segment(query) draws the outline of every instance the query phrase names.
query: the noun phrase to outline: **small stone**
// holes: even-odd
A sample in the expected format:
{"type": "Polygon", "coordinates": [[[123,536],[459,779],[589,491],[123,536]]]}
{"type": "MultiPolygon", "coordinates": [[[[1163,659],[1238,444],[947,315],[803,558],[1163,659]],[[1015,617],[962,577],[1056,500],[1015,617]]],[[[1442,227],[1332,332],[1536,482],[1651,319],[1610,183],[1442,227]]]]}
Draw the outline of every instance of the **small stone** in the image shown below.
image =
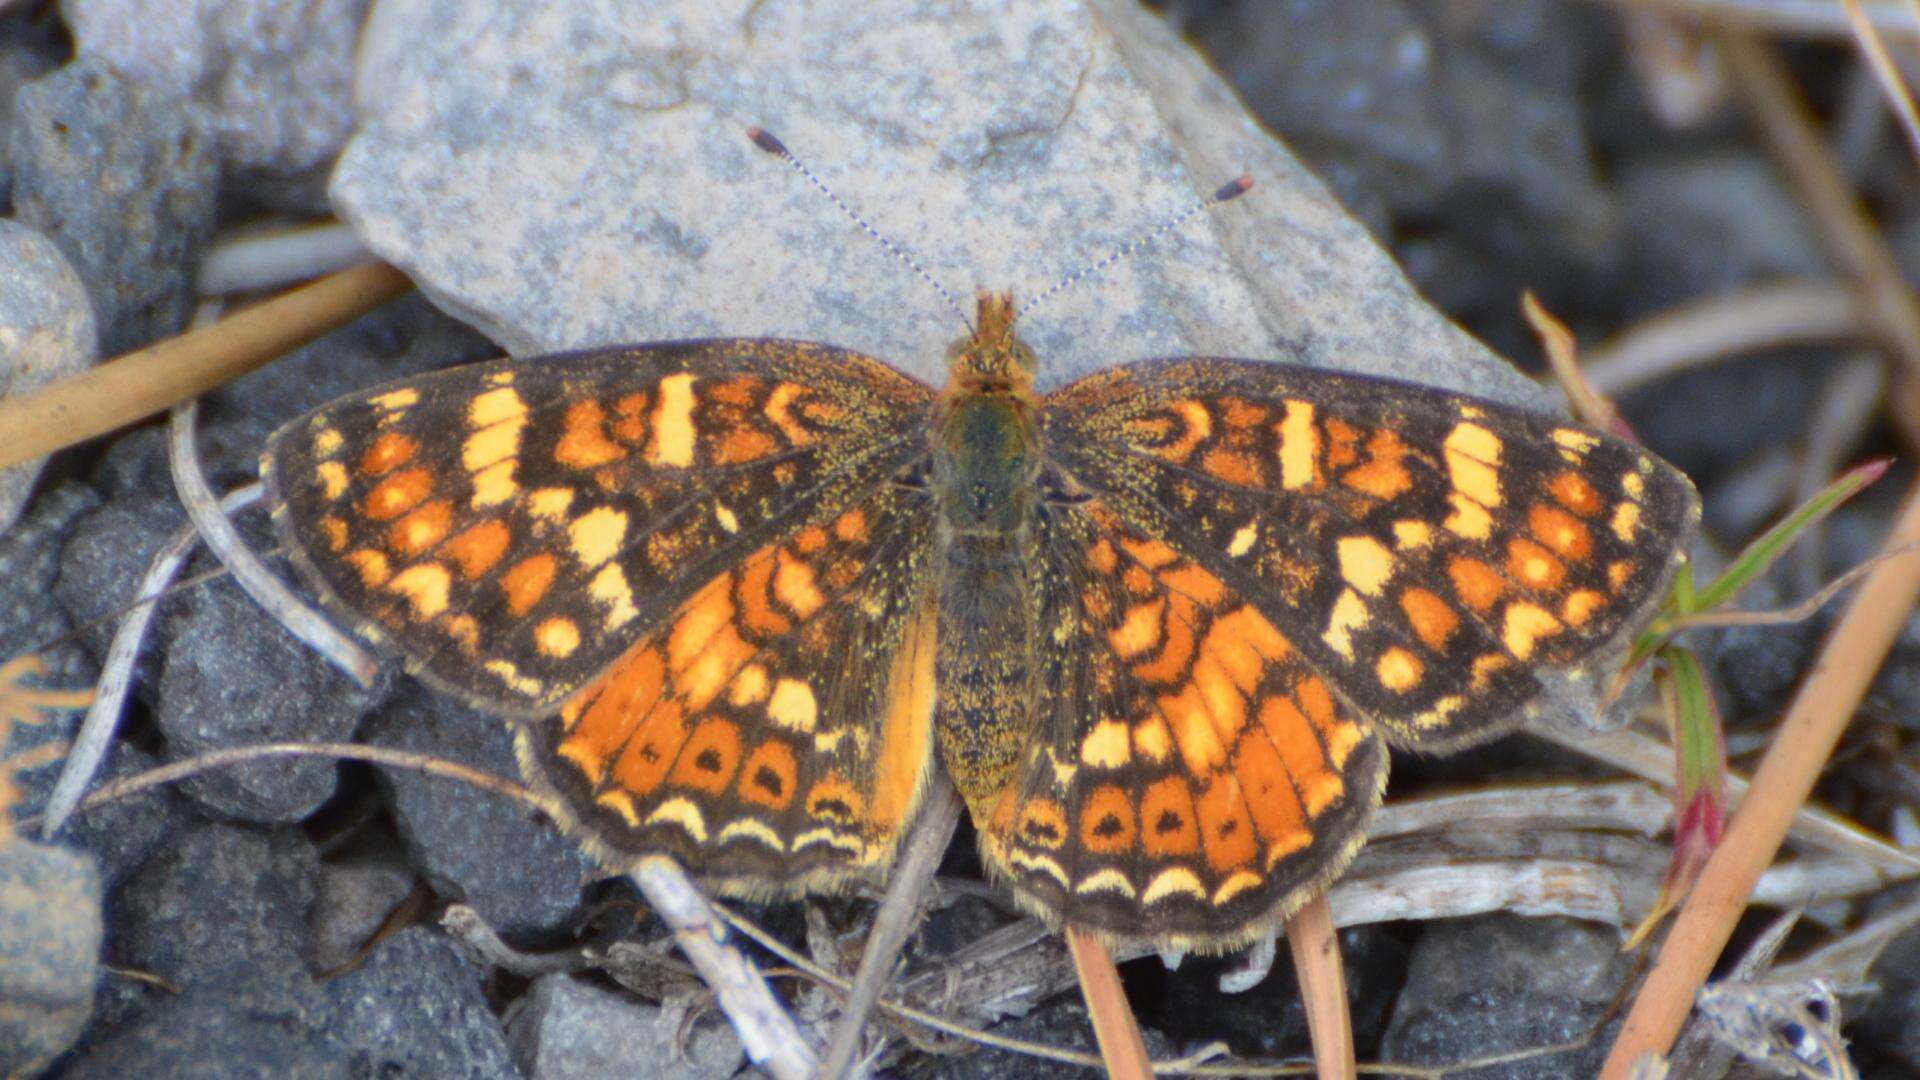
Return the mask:
{"type": "MultiPolygon", "coordinates": [[[[583,882],[602,874],[556,826],[519,802],[454,779],[400,767],[376,765],[388,791],[395,822],[411,862],[441,893],[472,905],[488,924],[507,936],[546,934],[565,927],[578,907],[583,882]]],[[[507,721],[475,711],[413,683],[401,689],[367,721],[364,740],[374,745],[417,752],[463,764],[500,777],[517,779],[519,772],[507,721]]]]}
{"type": "MultiPolygon", "coordinates": [[[[345,742],[378,693],[363,690],[283,628],[230,581],[205,584],[181,597],[177,613],[166,621],[164,651],[154,713],[171,760],[185,760],[208,752],[272,742],[345,742]]],[[[199,773],[183,782],[181,790],[216,814],[262,824],[290,823],[308,816],[335,791],[337,776],[336,762],[321,756],[271,759],[199,773]]]]}
{"type": "Polygon", "coordinates": [[[679,1025],[665,1020],[660,1008],[616,990],[606,989],[561,973],[540,977],[509,1014],[508,1033],[515,1063],[529,1080],[600,1080],[622,1080],[636,1075],[716,1077],[732,1076],[746,1060],[735,1032],[722,1020],[710,1017],[695,1024],[683,1043],[679,1025]]]}
{"type": "Polygon", "coordinates": [[[75,628],[53,592],[60,574],[62,550],[82,519],[101,505],[98,496],[83,483],[64,483],[44,489],[12,528],[0,533],[0,656],[13,657],[36,651],[46,667],[39,681],[42,685],[75,688],[92,685],[97,675],[84,650],[67,639],[75,628]]]}
{"type": "Polygon", "coordinates": [[[154,974],[176,987],[186,987],[213,973],[239,967],[305,974],[300,952],[306,913],[314,898],[319,859],[311,843],[295,829],[266,830],[212,821],[176,830],[166,846],[115,892],[112,907],[117,912],[113,945],[114,962],[154,974]]]}
{"type": "Polygon", "coordinates": [[[306,956],[310,969],[323,974],[343,970],[358,959],[365,944],[375,940],[387,919],[414,889],[416,876],[397,847],[389,843],[354,853],[351,857],[332,857],[322,865],[315,899],[308,916],[306,956]]]}
{"type": "MultiPolygon", "coordinates": [[[[0,278],[0,398],[19,397],[90,367],[98,357],[94,317],[83,282],[52,241],[33,229],[10,220],[0,219],[0,266],[8,269],[0,278]]],[[[46,458],[42,457],[0,469],[0,533],[4,533],[23,509],[46,458]]]]}
{"type": "Polygon", "coordinates": [[[20,221],[47,234],[74,265],[92,300],[102,355],[117,355],[182,329],[193,303],[192,275],[214,219],[217,168],[210,141],[180,102],[130,83],[102,61],[82,59],[24,87],[17,96],[9,150],[14,170],[13,206],[20,221]]]}
{"type": "Polygon", "coordinates": [[[300,209],[325,210],[322,178],[354,125],[350,92],[355,49],[369,0],[64,0],[61,8],[81,56],[102,60],[144,87],[187,101],[215,140],[227,175],[247,182],[249,194],[276,193],[278,201],[300,209]]]}
{"type": "MultiPolygon", "coordinates": [[[[106,503],[80,517],[70,528],[60,552],[58,574],[52,592],[84,644],[96,659],[104,659],[123,616],[138,597],[139,585],[153,559],[186,522],[184,513],[170,496],[132,494],[106,503]]],[[[150,641],[139,666],[143,673],[155,665],[150,641]]],[[[175,596],[159,600],[161,617],[173,609],[175,596]]],[[[130,435],[108,450],[110,460],[122,446],[138,438],[130,435]]],[[[153,682],[142,676],[135,686],[143,693],[153,682]]]]}
{"type": "MultiPolygon", "coordinates": [[[[13,101],[19,89],[49,73],[70,57],[58,19],[0,18],[0,208],[9,205],[12,179],[7,132],[13,118],[13,101]]],[[[0,10],[6,7],[6,0],[0,0],[0,10]]]]}
{"type": "Polygon", "coordinates": [[[194,1077],[200,1080],[249,1080],[260,1077],[298,1077],[302,1080],[359,1080],[371,1074],[352,1071],[348,1050],[331,1032],[327,998],[303,970],[238,962],[210,970],[177,993],[151,993],[150,1007],[96,1040],[92,1032],[80,1055],[62,1073],[64,1080],[122,1080],[127,1077],[194,1077]]]}
{"type": "MultiPolygon", "coordinates": [[[[384,940],[363,965],[328,981],[323,989],[331,1004],[331,1032],[349,1047],[355,1077],[419,1077],[518,1078],[504,1029],[490,1008],[482,983],[483,970],[440,931],[413,925],[384,940]]],[[[644,1059],[635,1059],[626,1076],[644,1069],[644,1059]]]]}
{"type": "MultiPolygon", "coordinates": [[[[1447,1066],[1491,1055],[1566,1042],[1590,1031],[1614,1001],[1634,965],[1619,949],[1619,934],[1611,928],[1560,918],[1529,918],[1504,914],[1432,922],[1425,927],[1408,963],[1406,981],[1382,1041],[1380,1059],[1398,1064],[1447,1066]]],[[[1612,1037],[1605,1031],[1581,1048],[1458,1074],[1478,1080],[1595,1075],[1612,1037]]]]}
{"type": "Polygon", "coordinates": [[[34,1076],[75,1043],[91,1015],[103,934],[100,876],[92,860],[80,853],[14,836],[0,843],[0,1076],[34,1076]]]}

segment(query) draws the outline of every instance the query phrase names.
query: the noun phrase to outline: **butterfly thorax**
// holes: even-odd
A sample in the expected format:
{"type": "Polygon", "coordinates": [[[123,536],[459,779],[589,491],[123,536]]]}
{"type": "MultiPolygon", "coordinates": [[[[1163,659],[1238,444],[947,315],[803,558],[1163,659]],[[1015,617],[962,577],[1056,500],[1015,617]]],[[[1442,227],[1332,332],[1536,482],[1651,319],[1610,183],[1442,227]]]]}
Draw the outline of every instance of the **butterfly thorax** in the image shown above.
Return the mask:
{"type": "Polygon", "coordinates": [[[954,349],[949,385],[941,396],[931,434],[931,492],[937,508],[940,574],[937,727],[943,759],[979,823],[985,821],[1013,775],[1021,740],[1011,732],[1029,723],[1032,696],[1029,640],[1035,623],[1028,578],[1042,449],[1032,388],[1034,356],[1014,334],[1012,301],[1005,294],[981,294],[977,330],[954,349]]]}

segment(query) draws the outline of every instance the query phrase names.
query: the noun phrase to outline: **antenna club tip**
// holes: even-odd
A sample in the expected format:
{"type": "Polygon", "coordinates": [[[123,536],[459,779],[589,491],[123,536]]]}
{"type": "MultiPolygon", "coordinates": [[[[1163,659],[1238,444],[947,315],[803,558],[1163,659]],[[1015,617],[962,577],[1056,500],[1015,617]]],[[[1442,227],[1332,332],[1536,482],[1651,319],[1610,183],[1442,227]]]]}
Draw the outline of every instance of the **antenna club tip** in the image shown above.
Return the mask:
{"type": "Polygon", "coordinates": [[[747,130],[748,138],[759,148],[769,153],[782,157],[791,157],[790,153],[783,143],[773,134],[758,126],[750,126],[747,130]]]}
{"type": "Polygon", "coordinates": [[[1224,202],[1236,198],[1244,194],[1254,186],[1254,179],[1249,175],[1242,175],[1218,189],[1214,196],[1214,202],[1224,202]]]}

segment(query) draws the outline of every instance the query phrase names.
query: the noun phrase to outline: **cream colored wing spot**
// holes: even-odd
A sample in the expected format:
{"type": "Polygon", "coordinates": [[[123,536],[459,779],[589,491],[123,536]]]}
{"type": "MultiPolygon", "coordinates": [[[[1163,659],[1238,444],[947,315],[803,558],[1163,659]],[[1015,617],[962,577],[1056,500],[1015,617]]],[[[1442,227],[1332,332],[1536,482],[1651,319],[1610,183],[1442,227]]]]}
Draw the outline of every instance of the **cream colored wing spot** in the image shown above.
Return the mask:
{"type": "Polygon", "coordinates": [[[1285,402],[1283,418],[1279,426],[1279,456],[1282,475],[1282,487],[1288,491],[1312,486],[1315,476],[1315,465],[1318,454],[1318,432],[1314,425],[1314,407],[1308,402],[1289,400],[1285,402]]]}
{"type": "Polygon", "coordinates": [[[1007,852],[1006,859],[1009,864],[1026,871],[1047,876],[1055,880],[1063,889],[1070,888],[1070,882],[1062,867],[1054,859],[1016,848],[1007,852]]]}
{"type": "Polygon", "coordinates": [[[584,569],[590,569],[606,563],[619,553],[624,542],[629,523],[628,515],[620,510],[604,506],[589,511],[574,519],[568,526],[569,540],[573,553],[584,569]]]}
{"type": "Polygon", "coordinates": [[[1361,535],[1341,538],[1336,545],[1337,558],[1343,579],[1356,590],[1367,596],[1379,596],[1395,570],[1395,561],[1391,552],[1377,540],[1370,536],[1361,535]]]}
{"type": "Polygon", "coordinates": [[[693,390],[695,375],[683,372],[663,378],[659,383],[660,396],[652,418],[652,430],[645,456],[650,464],[684,468],[694,463],[696,436],[692,415],[696,400],[693,390]]]}
{"type": "Polygon", "coordinates": [[[1224,905],[1240,894],[1258,887],[1265,881],[1260,875],[1242,869],[1228,877],[1211,896],[1210,901],[1215,907],[1224,905]]]}
{"type": "Polygon", "coordinates": [[[678,826],[697,842],[704,844],[708,837],[704,816],[696,805],[685,797],[675,797],[662,802],[645,820],[646,825],[671,824],[678,826]]]}
{"type": "Polygon", "coordinates": [[[633,601],[633,595],[624,573],[617,563],[607,563],[589,583],[589,595],[603,606],[605,628],[611,630],[618,629],[638,616],[638,611],[633,601]]]}
{"type": "Polygon", "coordinates": [[[1112,868],[1106,868],[1088,875],[1074,886],[1074,892],[1078,894],[1087,894],[1097,892],[1114,892],[1131,900],[1138,894],[1128,878],[1120,871],[1112,868]]]}
{"type": "Polygon", "coordinates": [[[526,505],[530,514],[540,520],[557,523],[564,520],[575,496],[575,491],[571,488],[551,487],[537,490],[530,493],[526,505]]]}
{"type": "Polygon", "coordinates": [[[578,626],[570,619],[556,616],[541,623],[535,630],[536,647],[544,654],[552,657],[563,658],[572,654],[580,644],[581,638],[578,626]]]}
{"type": "Polygon", "coordinates": [[[1208,893],[1195,873],[1183,867],[1173,867],[1156,875],[1141,895],[1141,902],[1148,906],[1170,897],[1183,896],[1203,901],[1208,901],[1208,893]]]}
{"type": "Polygon", "coordinates": [[[314,436],[312,442],[312,451],[316,457],[323,458],[332,457],[340,451],[344,442],[342,434],[336,429],[324,426],[314,436]]]}
{"type": "Polygon", "coordinates": [[[1365,628],[1369,622],[1369,615],[1365,603],[1354,589],[1348,588],[1343,590],[1332,609],[1327,627],[1321,636],[1327,645],[1346,660],[1354,660],[1355,652],[1351,637],[1352,630],[1365,628]]]}
{"type": "Polygon", "coordinates": [[[406,598],[416,619],[429,620],[444,612],[448,606],[452,576],[446,568],[436,563],[423,563],[411,566],[387,580],[385,588],[406,598]]]}
{"type": "MultiPolygon", "coordinates": [[[[631,827],[637,828],[641,824],[633,799],[623,792],[618,790],[609,790],[601,794],[594,800],[596,804],[614,811],[631,827]]],[[[563,744],[560,753],[572,759],[579,756],[588,756],[563,744]]],[[[599,761],[598,757],[592,757],[596,773],[599,761]]]]}
{"type": "Polygon", "coordinates": [[[722,844],[734,840],[749,840],[777,851],[786,851],[786,844],[776,831],[758,819],[746,818],[731,822],[721,829],[716,838],[716,842],[722,844]]]}
{"type": "Polygon", "coordinates": [[[1130,759],[1130,733],[1127,725],[1119,721],[1110,719],[1099,722],[1083,741],[1080,752],[1080,762],[1090,767],[1110,769],[1123,767],[1130,759]]]}
{"type": "Polygon", "coordinates": [[[329,501],[337,500],[342,497],[347,489],[349,481],[347,470],[343,464],[337,461],[323,461],[316,468],[316,474],[321,483],[323,495],[329,501]]]}
{"type": "Polygon", "coordinates": [[[1249,521],[1233,534],[1226,549],[1228,556],[1234,558],[1240,558],[1252,550],[1258,540],[1259,528],[1257,521],[1249,521]]]}
{"type": "Polygon", "coordinates": [[[807,683],[791,678],[783,678],[776,681],[767,705],[767,715],[779,726],[796,732],[809,733],[815,729],[818,716],[818,705],[814,692],[807,683]]]}
{"type": "Polygon", "coordinates": [[[867,853],[866,846],[857,838],[845,833],[827,828],[819,828],[800,833],[795,837],[791,849],[796,852],[811,846],[823,845],[847,852],[857,858],[863,858],[867,853]]]}

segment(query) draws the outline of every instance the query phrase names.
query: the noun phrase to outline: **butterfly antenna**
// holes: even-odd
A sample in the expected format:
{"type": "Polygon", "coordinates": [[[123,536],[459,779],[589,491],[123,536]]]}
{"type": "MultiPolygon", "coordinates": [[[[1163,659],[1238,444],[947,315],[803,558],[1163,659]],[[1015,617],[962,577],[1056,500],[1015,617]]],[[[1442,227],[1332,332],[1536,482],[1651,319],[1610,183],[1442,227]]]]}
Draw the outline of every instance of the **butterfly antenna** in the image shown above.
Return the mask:
{"type": "Polygon", "coordinates": [[[859,213],[836,194],[830,187],[775,136],[764,129],[756,126],[748,128],[748,136],[758,148],[784,161],[834,204],[847,217],[871,238],[933,289],[971,332],[975,329],[964,308],[919,262],[874,227],[859,213]]]}
{"type": "Polygon", "coordinates": [[[1040,294],[1026,305],[1024,314],[1029,315],[1043,303],[1083,279],[1101,272],[1150,245],[1167,233],[1181,226],[1197,214],[1234,199],[1247,192],[1255,183],[1250,176],[1244,175],[1218,188],[1211,194],[1117,248],[1102,258],[1071,273],[1040,294]]]}

